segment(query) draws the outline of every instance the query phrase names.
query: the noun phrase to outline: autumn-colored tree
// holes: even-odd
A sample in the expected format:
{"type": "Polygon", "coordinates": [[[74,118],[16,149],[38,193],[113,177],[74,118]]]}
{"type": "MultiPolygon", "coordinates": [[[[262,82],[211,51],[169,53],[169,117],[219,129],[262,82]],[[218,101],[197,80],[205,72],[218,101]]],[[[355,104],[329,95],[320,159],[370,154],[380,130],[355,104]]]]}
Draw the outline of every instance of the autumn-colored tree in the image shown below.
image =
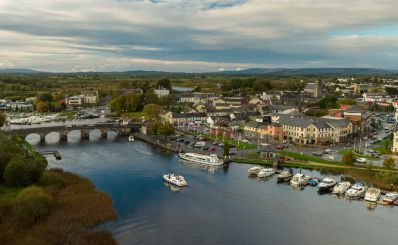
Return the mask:
{"type": "Polygon", "coordinates": [[[149,120],[153,122],[159,122],[160,120],[160,116],[163,111],[163,109],[160,105],[156,104],[147,104],[143,109],[143,111],[149,120]]]}
{"type": "Polygon", "coordinates": [[[342,162],[346,164],[352,164],[354,162],[355,158],[354,153],[350,150],[348,151],[343,155],[342,162]]]}
{"type": "Polygon", "coordinates": [[[394,167],[395,166],[395,162],[394,158],[388,158],[386,159],[385,159],[383,163],[383,167],[390,169],[394,167]]]}
{"type": "Polygon", "coordinates": [[[38,102],[37,107],[37,111],[40,112],[44,112],[48,111],[48,107],[49,107],[48,103],[43,101],[39,101],[41,102],[38,102]]]}

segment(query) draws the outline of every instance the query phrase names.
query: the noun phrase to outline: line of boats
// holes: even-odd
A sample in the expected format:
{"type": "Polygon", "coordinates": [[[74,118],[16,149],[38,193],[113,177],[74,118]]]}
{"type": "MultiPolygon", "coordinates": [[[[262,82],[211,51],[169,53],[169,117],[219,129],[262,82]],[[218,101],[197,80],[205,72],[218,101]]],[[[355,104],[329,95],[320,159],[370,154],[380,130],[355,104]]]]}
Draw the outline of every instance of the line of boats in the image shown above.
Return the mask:
{"type": "MultiPolygon", "coordinates": [[[[293,174],[292,171],[287,171],[285,170],[278,173],[277,178],[277,183],[289,183],[294,187],[303,187],[309,185],[314,187],[318,185],[318,194],[324,194],[331,193],[335,195],[344,196],[348,199],[357,199],[364,198],[365,201],[370,202],[378,203],[381,197],[381,190],[373,187],[368,188],[365,184],[360,182],[353,184],[348,181],[337,182],[334,178],[328,177],[324,178],[321,180],[317,179],[305,174],[299,173],[293,174]]],[[[261,179],[274,175],[277,172],[271,168],[265,168],[256,166],[249,168],[248,173],[249,177],[257,177],[261,179]]],[[[384,196],[380,204],[393,205],[398,202],[398,192],[387,192],[384,196]]]]}
{"type": "Polygon", "coordinates": [[[66,117],[62,117],[55,115],[49,115],[45,116],[33,116],[21,118],[14,118],[10,120],[10,124],[21,125],[25,125],[38,124],[50,122],[60,120],[64,120],[68,119],[66,117]]]}

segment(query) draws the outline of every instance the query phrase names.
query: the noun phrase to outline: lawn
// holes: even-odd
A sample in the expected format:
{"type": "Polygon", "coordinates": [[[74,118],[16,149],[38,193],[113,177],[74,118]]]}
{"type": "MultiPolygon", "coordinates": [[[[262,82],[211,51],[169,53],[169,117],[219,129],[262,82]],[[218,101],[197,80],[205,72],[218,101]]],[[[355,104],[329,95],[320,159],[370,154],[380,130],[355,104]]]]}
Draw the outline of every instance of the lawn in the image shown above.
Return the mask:
{"type": "MultiPolygon", "coordinates": [[[[365,158],[371,160],[378,160],[380,159],[369,155],[367,155],[361,154],[353,151],[355,159],[356,158],[365,158]]],[[[349,151],[351,150],[349,149],[345,149],[347,150],[342,150],[338,152],[343,155],[344,155],[349,151]]]]}
{"type": "Polygon", "coordinates": [[[279,151],[280,154],[288,157],[295,158],[295,159],[307,161],[320,163],[329,164],[336,164],[340,165],[343,163],[336,161],[331,161],[320,158],[314,156],[303,154],[298,153],[294,152],[283,151],[279,151]]]}
{"type": "MultiPolygon", "coordinates": [[[[241,141],[238,142],[238,141],[226,138],[225,137],[224,142],[235,145],[239,148],[237,149],[253,149],[257,148],[257,145],[255,144],[245,143],[241,141]]],[[[205,137],[218,141],[222,142],[222,136],[218,136],[211,134],[207,134],[209,135],[204,135],[205,137]]]]}

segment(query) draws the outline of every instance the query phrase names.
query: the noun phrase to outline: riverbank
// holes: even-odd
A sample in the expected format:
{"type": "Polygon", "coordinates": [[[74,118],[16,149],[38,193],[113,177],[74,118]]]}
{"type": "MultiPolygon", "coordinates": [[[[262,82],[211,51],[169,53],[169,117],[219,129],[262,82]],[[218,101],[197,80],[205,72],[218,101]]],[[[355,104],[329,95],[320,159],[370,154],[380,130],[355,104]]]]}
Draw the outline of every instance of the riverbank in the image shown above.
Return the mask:
{"type": "Polygon", "coordinates": [[[97,225],[112,220],[116,219],[117,215],[113,207],[112,201],[108,194],[98,191],[90,181],[75,174],[63,171],[59,169],[53,169],[46,172],[51,176],[48,181],[39,186],[20,188],[13,188],[0,186],[0,231],[0,240],[2,244],[108,244],[117,244],[112,235],[107,231],[93,229],[97,225]],[[34,206],[39,203],[40,205],[34,206]]]}
{"type": "MultiPolygon", "coordinates": [[[[334,174],[342,174],[349,175],[360,180],[365,181],[369,184],[387,191],[392,191],[390,190],[398,191],[398,170],[394,169],[387,169],[379,167],[376,167],[348,165],[341,163],[335,163],[331,161],[324,162],[315,162],[303,159],[295,160],[290,158],[289,160],[278,163],[278,166],[290,168],[299,168],[315,170],[321,172],[326,172],[334,174]]],[[[239,163],[263,165],[273,166],[274,162],[273,160],[269,160],[261,159],[258,153],[251,153],[240,157],[233,158],[232,161],[239,163]]]]}

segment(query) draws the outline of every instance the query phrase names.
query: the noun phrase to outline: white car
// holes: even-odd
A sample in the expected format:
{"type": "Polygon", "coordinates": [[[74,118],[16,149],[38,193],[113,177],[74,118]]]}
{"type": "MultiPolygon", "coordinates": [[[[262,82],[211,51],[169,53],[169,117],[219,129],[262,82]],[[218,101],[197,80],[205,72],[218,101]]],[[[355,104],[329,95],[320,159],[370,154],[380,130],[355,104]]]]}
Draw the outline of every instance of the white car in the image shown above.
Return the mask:
{"type": "Polygon", "coordinates": [[[261,143],[262,146],[269,146],[271,144],[265,143],[261,143]]]}
{"type": "Polygon", "coordinates": [[[246,143],[250,143],[249,142],[247,139],[243,139],[242,142],[246,143]]]}
{"type": "Polygon", "coordinates": [[[367,159],[365,158],[357,158],[356,161],[360,163],[366,163],[367,161],[367,159]]]}

